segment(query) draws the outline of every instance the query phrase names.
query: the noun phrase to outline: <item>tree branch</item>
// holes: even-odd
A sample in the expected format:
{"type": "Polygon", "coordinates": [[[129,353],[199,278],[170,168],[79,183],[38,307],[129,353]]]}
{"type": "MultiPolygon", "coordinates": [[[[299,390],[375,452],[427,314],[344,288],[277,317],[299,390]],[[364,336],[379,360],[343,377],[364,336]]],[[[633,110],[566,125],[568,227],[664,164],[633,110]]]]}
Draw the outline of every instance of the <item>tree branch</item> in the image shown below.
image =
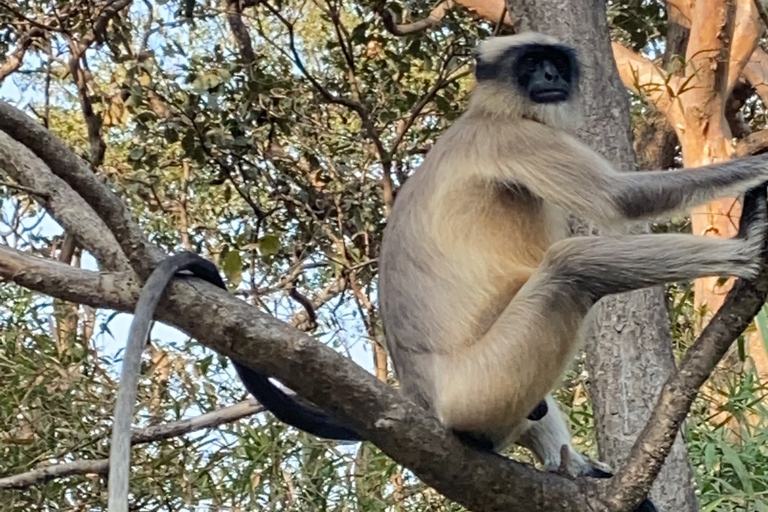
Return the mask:
{"type": "Polygon", "coordinates": [[[242,15],[243,4],[242,0],[227,0],[226,17],[233,36],[240,51],[241,58],[245,64],[252,65],[256,63],[256,57],[253,48],[250,35],[247,28],[243,22],[242,15]]]}
{"type": "Polygon", "coordinates": [[[761,0],[753,0],[758,15],[762,21],[764,27],[768,27],[768,13],[766,9],[761,0]]]}
{"type": "Polygon", "coordinates": [[[387,31],[396,36],[403,36],[438,26],[449,10],[453,9],[457,4],[467,9],[474,18],[486,20],[496,24],[512,28],[513,20],[506,8],[504,0],[445,0],[437,5],[426,18],[409,23],[398,24],[391,12],[383,5],[378,6],[377,10],[387,31]]]}
{"type": "Polygon", "coordinates": [[[661,112],[666,114],[670,110],[672,99],[676,96],[680,78],[667,75],[664,71],[649,60],[637,53],[616,42],[612,42],[613,55],[622,81],[627,88],[647,99],[661,112]]]}
{"type": "Polygon", "coordinates": [[[737,0],[736,5],[736,10],[733,21],[734,25],[729,51],[729,64],[727,72],[727,84],[724,97],[727,101],[730,96],[747,63],[758,45],[759,38],[764,28],[760,19],[756,3],[760,0],[737,0]]]}
{"type": "Polygon", "coordinates": [[[735,153],[737,157],[745,157],[745,156],[761,154],[768,150],[768,130],[762,130],[752,133],[737,142],[735,148],[735,153]]]}
{"type": "Polygon", "coordinates": [[[13,52],[6,56],[5,61],[0,67],[0,83],[9,75],[19,69],[23,62],[24,55],[35,39],[42,37],[45,32],[41,29],[34,26],[28,33],[21,36],[17,42],[16,47],[13,52]]]}
{"type": "Polygon", "coordinates": [[[768,54],[758,46],[753,53],[746,65],[743,71],[744,76],[755,89],[762,100],[764,104],[768,105],[768,54]]]}
{"type": "Polygon", "coordinates": [[[85,163],[72,153],[63,143],[44,128],[21,111],[7,103],[0,101],[0,129],[35,153],[58,177],[62,179],[84,199],[109,228],[136,272],[143,278],[147,278],[156,263],[163,257],[162,251],[148,241],[140,227],[133,221],[130,213],[119,199],[105,184],[101,182],[85,163]]]}
{"type": "Polygon", "coordinates": [[[109,0],[98,16],[92,30],[92,34],[88,36],[84,42],[87,47],[94,39],[98,42],[104,42],[106,39],[106,29],[110,21],[122,10],[128,7],[132,2],[132,0],[109,0]]]}
{"type": "MultiPolygon", "coordinates": [[[[397,462],[409,468],[428,485],[471,510],[495,512],[519,508],[519,503],[526,503],[530,512],[569,512],[573,510],[605,511],[598,492],[604,483],[583,479],[572,480],[539,471],[497,455],[479,452],[463,445],[433,417],[342,355],[282,322],[213,286],[195,279],[180,279],[172,284],[158,313],[161,320],[180,329],[207,346],[252,368],[276,377],[303,397],[347,421],[397,462]]],[[[0,246],[0,277],[36,291],[68,301],[123,311],[131,311],[139,294],[139,284],[125,273],[103,274],[79,269],[0,246]]]]}
{"type": "Polygon", "coordinates": [[[102,136],[103,116],[96,113],[93,107],[93,102],[88,90],[88,82],[85,69],[81,66],[80,59],[85,52],[80,52],[76,41],[70,39],[70,44],[71,56],[68,63],[70,73],[73,82],[78,92],[82,112],[87,129],[90,148],[90,163],[93,168],[97,168],[101,166],[106,150],[106,144],[102,136]]]}
{"type": "Polygon", "coordinates": [[[495,24],[501,24],[509,28],[513,28],[514,20],[512,15],[507,9],[504,0],[455,0],[455,2],[470,11],[473,17],[486,20],[495,24]]]}
{"type": "Polygon", "coordinates": [[[48,166],[26,147],[12,138],[4,132],[0,131],[0,169],[29,191],[36,191],[34,198],[67,232],[75,237],[77,244],[90,252],[99,262],[103,269],[118,271],[130,270],[130,266],[119,245],[104,223],[80,196],[76,193],[62,180],[54,175],[48,166]]]}
{"type": "Polygon", "coordinates": [[[399,24],[395,21],[394,17],[391,11],[384,6],[379,11],[385,29],[392,34],[398,36],[403,36],[431,28],[439,24],[447,13],[453,8],[454,4],[453,0],[445,0],[437,5],[429,14],[426,18],[409,23],[399,24]]]}
{"type": "Polygon", "coordinates": [[[747,328],[768,297],[768,267],[764,259],[760,275],[753,281],[737,280],[721,307],[693,345],[687,351],[677,371],[668,378],[662,389],[655,407],[645,427],[633,446],[625,464],[611,481],[609,502],[612,510],[624,510],[636,504],[648,493],[668,454],[683,421],[686,417],[699,390],[737,337],[747,328]]]}
{"type": "MultiPolygon", "coordinates": [[[[265,410],[256,400],[251,399],[192,418],[136,430],[131,435],[131,445],[142,444],[174,438],[193,432],[205,429],[210,429],[248,417],[265,410]]],[[[21,489],[46,482],[52,479],[84,474],[104,474],[108,472],[109,466],[109,459],[99,459],[97,460],[80,460],[38,468],[30,471],[7,477],[0,478],[0,489],[21,489]]]]}
{"type": "Polygon", "coordinates": [[[101,273],[85,271],[76,267],[50,260],[32,256],[6,246],[0,245],[0,279],[12,282],[29,289],[63,300],[98,308],[106,308],[130,313],[139,297],[140,287],[132,272],[101,273]]]}

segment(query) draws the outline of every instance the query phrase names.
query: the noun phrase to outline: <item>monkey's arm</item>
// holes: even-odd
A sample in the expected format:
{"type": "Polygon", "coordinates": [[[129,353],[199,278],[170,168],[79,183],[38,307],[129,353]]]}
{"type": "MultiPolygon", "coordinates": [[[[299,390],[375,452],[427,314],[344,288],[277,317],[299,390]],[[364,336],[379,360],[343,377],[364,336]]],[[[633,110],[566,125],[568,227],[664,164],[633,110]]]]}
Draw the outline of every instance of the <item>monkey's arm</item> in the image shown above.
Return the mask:
{"type": "Polygon", "coordinates": [[[543,199],[575,213],[584,215],[602,224],[611,224],[621,220],[631,220],[658,216],[689,208],[716,198],[738,196],[751,188],[768,181],[768,155],[764,155],[715,164],[694,169],[627,173],[618,172],[602,157],[574,138],[564,135],[554,136],[550,133],[548,137],[537,138],[535,146],[529,142],[512,154],[503,169],[503,180],[521,184],[543,199]]]}
{"type": "Polygon", "coordinates": [[[623,218],[632,219],[656,216],[669,212],[689,208],[717,198],[738,196],[768,180],[768,155],[762,155],[692,169],[629,173],[619,174],[616,179],[615,191],[612,197],[623,218]]]}

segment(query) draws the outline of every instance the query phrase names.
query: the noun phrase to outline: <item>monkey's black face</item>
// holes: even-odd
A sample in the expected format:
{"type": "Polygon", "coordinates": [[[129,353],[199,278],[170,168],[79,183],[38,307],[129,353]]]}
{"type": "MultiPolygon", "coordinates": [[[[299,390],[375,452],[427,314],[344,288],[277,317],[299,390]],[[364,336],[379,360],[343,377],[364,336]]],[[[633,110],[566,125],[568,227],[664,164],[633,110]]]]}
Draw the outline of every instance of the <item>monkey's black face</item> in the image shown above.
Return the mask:
{"type": "Polygon", "coordinates": [[[557,103],[568,101],[578,85],[579,69],[574,51],[569,47],[562,45],[528,44],[511,48],[499,59],[494,62],[478,61],[476,69],[477,80],[497,80],[512,81],[516,87],[533,102],[541,104],[557,103]]]}
{"type": "Polygon", "coordinates": [[[532,45],[522,48],[514,63],[513,70],[513,75],[517,80],[518,85],[534,103],[554,103],[567,101],[570,97],[573,79],[573,71],[572,56],[563,47],[532,45]]]}

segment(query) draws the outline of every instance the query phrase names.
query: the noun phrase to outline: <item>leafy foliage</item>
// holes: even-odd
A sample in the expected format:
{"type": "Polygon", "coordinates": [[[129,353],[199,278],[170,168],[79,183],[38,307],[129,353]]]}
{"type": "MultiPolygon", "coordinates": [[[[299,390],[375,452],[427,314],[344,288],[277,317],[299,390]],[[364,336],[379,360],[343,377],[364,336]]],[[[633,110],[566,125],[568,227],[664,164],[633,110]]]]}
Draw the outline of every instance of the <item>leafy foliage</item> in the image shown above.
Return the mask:
{"type": "MultiPolygon", "coordinates": [[[[1,93],[28,108],[88,161],[118,191],[155,242],[170,252],[189,248],[215,260],[232,290],[254,305],[313,334],[371,368],[381,330],[376,308],[376,261],[387,212],[397,190],[419,164],[433,141],[464,108],[470,84],[470,50],[495,28],[451,10],[436,29],[396,38],[385,29],[380,14],[387,7],[398,20],[425,17],[433,5],[419,0],[384,6],[381,2],[338,0],[245,0],[243,10],[229,2],[136,1],[101,25],[108,1],[29,0],[11,4],[0,0],[0,55],[10,55],[24,36],[34,35],[20,70],[6,79],[1,93]]],[[[455,511],[460,510],[369,445],[336,446],[298,433],[262,415],[211,430],[134,447],[134,507],[143,510],[209,510],[455,511]]],[[[54,463],[107,458],[111,408],[127,322],[124,316],[61,303],[3,284],[0,295],[0,478],[54,463]]],[[[167,329],[157,332],[146,357],[137,418],[140,426],[158,425],[214,410],[246,396],[226,361],[167,329]]],[[[689,451],[698,476],[704,510],[766,510],[765,435],[755,425],[743,430],[737,446],[726,429],[705,421],[710,410],[701,403],[688,426],[689,451]]],[[[4,186],[0,195],[3,243],[90,269],[96,266],[88,254],[67,249],[69,241],[25,194],[4,186]]],[[[105,476],[90,474],[57,479],[24,490],[5,492],[0,510],[91,510],[105,506],[105,476]]],[[[614,36],[635,49],[658,54],[666,31],[666,14],[661,2],[609,2],[614,36]]],[[[585,397],[587,378],[578,363],[557,395],[571,415],[575,437],[585,451],[595,454],[591,407],[585,397]]],[[[726,413],[734,415],[757,411],[762,388],[745,374],[724,387],[726,413]]],[[[690,343],[696,316],[686,289],[671,288],[673,332],[680,351],[690,343]]],[[[764,124],[761,105],[751,98],[743,109],[749,123],[764,124]]],[[[637,101],[632,112],[640,123],[649,111],[637,101]]],[[[657,229],[675,231],[686,226],[666,225],[657,229]]]]}

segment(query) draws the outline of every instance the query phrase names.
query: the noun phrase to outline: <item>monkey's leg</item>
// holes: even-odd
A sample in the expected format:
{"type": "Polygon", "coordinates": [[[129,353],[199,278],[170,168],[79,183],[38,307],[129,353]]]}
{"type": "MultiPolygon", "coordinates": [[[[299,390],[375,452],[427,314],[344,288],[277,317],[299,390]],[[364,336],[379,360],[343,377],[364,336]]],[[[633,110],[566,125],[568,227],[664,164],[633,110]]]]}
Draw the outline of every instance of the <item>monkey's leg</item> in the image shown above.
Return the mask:
{"type": "Polygon", "coordinates": [[[530,450],[544,466],[547,471],[554,472],[562,471],[572,476],[588,476],[602,478],[610,475],[610,468],[600,463],[594,462],[574,449],[571,439],[571,434],[563,414],[554,398],[548,394],[545,398],[548,411],[539,421],[526,420],[527,428],[516,443],[530,450]],[[563,449],[566,456],[563,461],[563,449]]]}
{"type": "MultiPolygon", "coordinates": [[[[528,428],[517,441],[518,444],[531,450],[544,466],[547,471],[563,473],[573,476],[585,476],[595,478],[611,478],[613,474],[609,466],[589,458],[576,451],[572,444],[571,435],[564,416],[552,396],[547,394],[548,412],[540,421],[533,422],[527,421],[528,428]]],[[[657,512],[656,507],[649,499],[645,499],[633,512],[657,512]]]]}
{"type": "Polygon", "coordinates": [[[455,352],[435,356],[435,409],[441,421],[455,430],[484,433],[496,442],[506,437],[554,386],[573,355],[582,321],[595,302],[606,295],[672,282],[708,276],[729,276],[752,277],[758,272],[763,226],[762,222],[744,239],[723,240],[689,235],[654,235],[572,238],[557,243],[549,250],[541,267],[520,290],[491,327],[481,338],[455,352]]]}

